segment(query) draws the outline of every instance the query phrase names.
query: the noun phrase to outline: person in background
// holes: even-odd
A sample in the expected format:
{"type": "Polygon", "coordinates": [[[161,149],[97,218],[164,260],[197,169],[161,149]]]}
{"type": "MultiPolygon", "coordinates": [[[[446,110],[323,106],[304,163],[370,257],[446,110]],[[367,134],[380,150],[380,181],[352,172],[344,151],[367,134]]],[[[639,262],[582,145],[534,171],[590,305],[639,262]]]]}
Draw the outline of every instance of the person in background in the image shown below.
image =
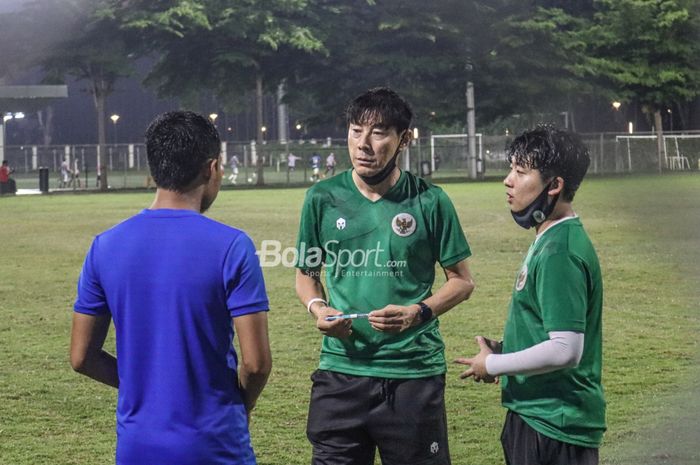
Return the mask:
{"type": "Polygon", "coordinates": [[[233,154],[229,162],[229,165],[231,169],[231,173],[228,178],[231,183],[235,185],[236,183],[239,172],[239,168],[240,162],[236,154],[233,154]]]}
{"type": "Polygon", "coordinates": [[[331,173],[330,176],[335,176],[336,162],[335,156],[333,152],[332,152],[326,157],[325,164],[326,168],[325,170],[324,177],[328,177],[329,172],[331,173]]]}
{"type": "Polygon", "coordinates": [[[318,153],[314,152],[311,157],[310,162],[312,170],[312,175],[310,179],[313,182],[318,182],[320,178],[320,173],[321,157],[318,153]]]}
{"type": "Polygon", "coordinates": [[[68,158],[64,158],[60,166],[60,173],[59,188],[64,188],[69,186],[72,179],[72,172],[68,158]]]}
{"type": "Polygon", "coordinates": [[[14,170],[9,167],[9,163],[7,160],[3,160],[0,169],[0,195],[7,194],[15,194],[17,189],[15,180],[10,177],[14,170]]]}

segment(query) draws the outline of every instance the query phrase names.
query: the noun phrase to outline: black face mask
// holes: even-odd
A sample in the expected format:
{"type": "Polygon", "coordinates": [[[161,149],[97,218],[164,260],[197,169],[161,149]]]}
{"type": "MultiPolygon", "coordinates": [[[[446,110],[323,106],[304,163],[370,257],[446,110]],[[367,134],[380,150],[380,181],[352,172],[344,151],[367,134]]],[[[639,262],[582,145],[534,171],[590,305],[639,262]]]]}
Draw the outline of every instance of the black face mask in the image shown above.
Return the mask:
{"type": "MultiPolygon", "coordinates": [[[[373,186],[378,184],[385,180],[393,171],[396,166],[396,160],[401,150],[401,142],[393,156],[381,171],[371,176],[357,175],[367,184],[373,186]]],[[[403,135],[402,138],[403,141],[403,135]]]]}
{"type": "Polygon", "coordinates": [[[528,229],[544,222],[551,214],[555,206],[559,196],[559,194],[555,195],[551,202],[548,202],[548,192],[551,188],[551,183],[549,183],[532,203],[522,210],[517,212],[511,212],[513,218],[518,225],[526,229],[528,229]]]}

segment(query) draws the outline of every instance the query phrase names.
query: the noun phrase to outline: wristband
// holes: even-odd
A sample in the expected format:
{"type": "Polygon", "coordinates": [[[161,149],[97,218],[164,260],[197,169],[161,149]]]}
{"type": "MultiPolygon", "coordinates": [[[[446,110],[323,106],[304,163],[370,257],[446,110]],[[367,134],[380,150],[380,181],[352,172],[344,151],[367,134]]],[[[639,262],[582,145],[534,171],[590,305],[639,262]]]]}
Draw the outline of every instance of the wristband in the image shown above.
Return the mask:
{"type": "Polygon", "coordinates": [[[421,321],[421,325],[433,319],[434,314],[432,309],[424,302],[419,302],[418,304],[420,308],[419,316],[421,321]]]}
{"type": "Polygon", "coordinates": [[[318,302],[322,302],[326,306],[328,306],[328,302],[325,299],[321,298],[312,298],[307,304],[307,311],[308,313],[313,315],[311,311],[311,307],[314,303],[318,302]]]}

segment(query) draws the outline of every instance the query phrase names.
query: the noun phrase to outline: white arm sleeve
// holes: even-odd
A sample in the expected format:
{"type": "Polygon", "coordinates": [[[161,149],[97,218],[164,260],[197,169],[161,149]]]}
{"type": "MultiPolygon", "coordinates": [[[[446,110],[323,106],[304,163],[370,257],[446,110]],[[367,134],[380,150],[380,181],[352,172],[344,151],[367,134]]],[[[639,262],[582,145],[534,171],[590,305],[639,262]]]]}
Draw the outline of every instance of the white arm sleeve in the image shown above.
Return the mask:
{"type": "Polygon", "coordinates": [[[584,345],[584,334],[579,332],[565,331],[554,331],[548,333],[550,339],[528,348],[517,352],[505,354],[489,354],[486,359],[486,367],[488,374],[495,376],[506,375],[534,375],[577,366],[582,357],[584,345]]]}

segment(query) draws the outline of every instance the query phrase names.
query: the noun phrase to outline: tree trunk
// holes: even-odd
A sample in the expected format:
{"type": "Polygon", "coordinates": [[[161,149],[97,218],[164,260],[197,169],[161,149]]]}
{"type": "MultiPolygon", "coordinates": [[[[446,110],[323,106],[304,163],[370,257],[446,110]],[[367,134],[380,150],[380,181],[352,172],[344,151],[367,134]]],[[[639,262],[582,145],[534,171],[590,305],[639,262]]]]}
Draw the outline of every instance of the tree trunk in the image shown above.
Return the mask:
{"type": "Polygon", "coordinates": [[[261,74],[258,73],[256,80],[256,113],[257,135],[256,139],[257,151],[257,161],[256,165],[257,179],[256,185],[260,186],[264,185],[264,164],[263,141],[263,133],[262,129],[263,123],[263,80],[261,74]]]}
{"type": "Polygon", "coordinates": [[[53,118],[54,114],[53,110],[53,106],[48,105],[45,110],[41,110],[37,112],[39,123],[40,128],[42,132],[42,142],[45,147],[51,145],[52,140],[53,124],[53,118]]]}
{"type": "Polygon", "coordinates": [[[105,163],[106,143],[105,120],[105,96],[104,87],[100,81],[93,83],[93,94],[97,117],[98,155],[97,153],[96,173],[98,173],[100,190],[104,191],[108,190],[107,171],[105,163]]]}
{"type": "Polygon", "coordinates": [[[656,131],[657,137],[657,146],[658,166],[658,170],[660,174],[663,170],[664,163],[663,148],[663,132],[661,112],[659,109],[655,109],[654,114],[654,123],[656,131]]]}
{"type": "Polygon", "coordinates": [[[689,117],[689,106],[685,103],[681,103],[675,102],[675,106],[678,116],[678,120],[680,124],[676,130],[684,130],[689,127],[688,123],[689,117]]]}
{"type": "Polygon", "coordinates": [[[570,126],[569,130],[572,132],[576,132],[575,115],[574,111],[572,106],[572,108],[567,111],[569,111],[568,115],[570,124],[570,126]]]}

